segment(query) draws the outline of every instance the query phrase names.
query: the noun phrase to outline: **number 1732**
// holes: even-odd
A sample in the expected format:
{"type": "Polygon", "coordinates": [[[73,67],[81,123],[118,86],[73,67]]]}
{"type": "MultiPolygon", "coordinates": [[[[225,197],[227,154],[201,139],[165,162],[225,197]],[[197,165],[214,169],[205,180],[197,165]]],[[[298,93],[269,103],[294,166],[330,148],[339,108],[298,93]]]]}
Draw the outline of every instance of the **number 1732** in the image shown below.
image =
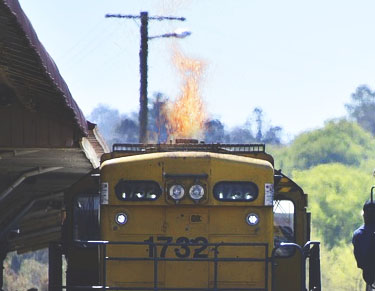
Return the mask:
{"type": "Polygon", "coordinates": [[[178,237],[175,241],[178,245],[169,245],[174,242],[172,237],[168,236],[160,236],[156,237],[156,241],[152,235],[146,240],[143,241],[151,244],[148,250],[149,254],[149,257],[154,257],[154,249],[160,250],[160,256],[158,257],[164,258],[166,255],[169,248],[173,248],[173,251],[176,257],[181,258],[186,258],[191,256],[191,254],[193,258],[208,258],[208,253],[206,252],[208,245],[208,240],[203,237],[199,237],[191,239],[184,237],[178,237]],[[154,248],[153,244],[154,242],[163,243],[165,244],[155,246],[154,248]],[[188,245],[191,244],[202,244],[202,246],[196,245],[188,245]]]}

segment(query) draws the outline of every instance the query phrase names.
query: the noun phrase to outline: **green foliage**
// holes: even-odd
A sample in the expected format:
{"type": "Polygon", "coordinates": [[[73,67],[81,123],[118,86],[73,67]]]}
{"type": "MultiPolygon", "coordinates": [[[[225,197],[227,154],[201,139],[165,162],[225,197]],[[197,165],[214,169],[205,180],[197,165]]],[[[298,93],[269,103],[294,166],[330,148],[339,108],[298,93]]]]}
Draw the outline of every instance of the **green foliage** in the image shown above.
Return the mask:
{"type": "Polygon", "coordinates": [[[322,282],[323,290],[365,290],[365,285],[362,278],[361,270],[357,268],[353,253],[351,241],[353,231],[363,223],[362,212],[363,203],[369,198],[371,185],[375,184],[372,174],[375,166],[375,142],[371,134],[356,123],[342,119],[327,122],[323,128],[301,134],[288,146],[267,146],[268,151],[274,156],[276,169],[281,168],[285,174],[291,176],[296,183],[300,185],[309,196],[309,210],[312,214],[312,238],[322,241],[321,258],[322,282]]]}
{"type": "Polygon", "coordinates": [[[290,146],[278,148],[271,148],[271,152],[275,155],[276,167],[283,169],[283,172],[290,175],[293,169],[305,170],[321,164],[338,163],[351,166],[359,166],[362,162],[375,155],[375,142],[371,134],[364,130],[354,122],[350,122],[344,119],[339,120],[334,120],[327,122],[324,128],[304,133],[296,137],[296,138],[290,146]]]}
{"type": "Polygon", "coordinates": [[[13,253],[8,254],[4,264],[5,269],[4,274],[4,290],[26,290],[30,288],[36,288],[41,291],[48,291],[48,266],[45,262],[41,262],[36,259],[35,255],[38,256],[39,252],[35,252],[37,253],[27,254],[20,257],[23,257],[19,259],[20,263],[18,270],[14,270],[12,267],[12,261],[14,265],[15,258],[13,258],[18,257],[17,254],[13,253]]]}
{"type": "Polygon", "coordinates": [[[365,291],[365,283],[362,278],[362,273],[360,269],[356,268],[356,263],[353,254],[353,247],[349,244],[341,243],[330,250],[326,248],[323,239],[321,250],[321,259],[322,281],[322,290],[358,291],[365,291]]]}
{"type": "Polygon", "coordinates": [[[304,189],[305,193],[309,193],[309,209],[312,214],[312,226],[319,236],[324,237],[327,248],[332,248],[341,242],[350,243],[353,230],[362,224],[362,219],[361,212],[364,201],[369,198],[371,184],[373,179],[372,176],[360,170],[340,164],[328,164],[324,165],[320,165],[309,170],[293,172],[294,180],[304,189]]]}

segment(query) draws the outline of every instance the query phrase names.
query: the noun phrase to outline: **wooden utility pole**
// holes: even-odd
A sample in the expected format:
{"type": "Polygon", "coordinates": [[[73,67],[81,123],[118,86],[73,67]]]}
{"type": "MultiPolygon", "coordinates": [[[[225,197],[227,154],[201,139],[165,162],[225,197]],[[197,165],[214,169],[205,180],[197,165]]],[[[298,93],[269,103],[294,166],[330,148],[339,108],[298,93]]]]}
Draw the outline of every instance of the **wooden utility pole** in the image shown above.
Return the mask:
{"type": "Polygon", "coordinates": [[[147,64],[148,52],[148,12],[141,12],[141,25],[140,29],[141,39],[139,57],[140,55],[140,100],[139,123],[139,139],[140,143],[144,143],[144,144],[148,142],[147,134],[148,120],[148,94],[147,90],[148,86],[147,81],[148,83],[148,68],[147,64]]]}
{"type": "Polygon", "coordinates": [[[185,21],[186,19],[182,17],[158,16],[149,17],[147,12],[141,12],[140,15],[131,15],[109,14],[106,15],[107,19],[111,17],[118,18],[140,19],[141,21],[140,32],[141,36],[139,56],[140,58],[140,99],[139,122],[139,142],[146,144],[148,141],[147,131],[148,123],[148,94],[147,90],[148,76],[148,68],[147,64],[148,54],[148,40],[153,39],[159,37],[178,37],[176,33],[162,35],[154,37],[148,37],[148,24],[149,20],[174,20],[185,21]]]}

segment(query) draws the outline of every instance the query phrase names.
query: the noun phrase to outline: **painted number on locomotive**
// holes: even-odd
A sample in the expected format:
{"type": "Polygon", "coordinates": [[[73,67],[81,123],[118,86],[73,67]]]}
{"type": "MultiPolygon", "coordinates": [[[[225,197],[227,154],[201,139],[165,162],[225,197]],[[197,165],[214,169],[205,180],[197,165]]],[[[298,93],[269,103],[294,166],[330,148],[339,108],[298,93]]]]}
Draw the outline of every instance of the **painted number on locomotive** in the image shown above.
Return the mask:
{"type": "MultiPolygon", "coordinates": [[[[194,258],[207,258],[209,254],[205,253],[207,248],[208,240],[203,237],[199,237],[191,239],[184,237],[178,237],[175,241],[175,243],[180,244],[179,246],[173,245],[168,245],[174,241],[173,237],[167,236],[159,236],[155,239],[151,235],[145,242],[153,244],[155,242],[162,243],[166,243],[162,245],[158,245],[156,249],[160,250],[160,257],[163,258],[166,256],[167,251],[169,247],[174,247],[174,254],[179,258],[186,258],[191,256],[194,258]],[[193,245],[189,245],[189,243],[196,244],[202,244],[202,246],[193,245]]],[[[150,246],[148,250],[149,254],[149,257],[154,257],[154,248],[150,246]]]]}

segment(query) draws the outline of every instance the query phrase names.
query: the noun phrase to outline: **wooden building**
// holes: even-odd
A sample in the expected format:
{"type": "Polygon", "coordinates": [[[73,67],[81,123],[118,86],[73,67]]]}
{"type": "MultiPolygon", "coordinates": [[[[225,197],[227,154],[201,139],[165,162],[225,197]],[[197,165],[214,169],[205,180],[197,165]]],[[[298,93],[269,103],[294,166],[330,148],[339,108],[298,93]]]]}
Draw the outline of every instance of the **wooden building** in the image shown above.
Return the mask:
{"type": "Polygon", "coordinates": [[[64,219],[64,190],[98,166],[101,154],[107,150],[105,143],[98,132],[96,126],[86,120],[70,93],[54,62],[40,42],[30,22],[22,10],[17,0],[0,0],[0,263],[8,251],[24,252],[44,248],[51,242],[60,241],[62,223],[64,219]]]}

